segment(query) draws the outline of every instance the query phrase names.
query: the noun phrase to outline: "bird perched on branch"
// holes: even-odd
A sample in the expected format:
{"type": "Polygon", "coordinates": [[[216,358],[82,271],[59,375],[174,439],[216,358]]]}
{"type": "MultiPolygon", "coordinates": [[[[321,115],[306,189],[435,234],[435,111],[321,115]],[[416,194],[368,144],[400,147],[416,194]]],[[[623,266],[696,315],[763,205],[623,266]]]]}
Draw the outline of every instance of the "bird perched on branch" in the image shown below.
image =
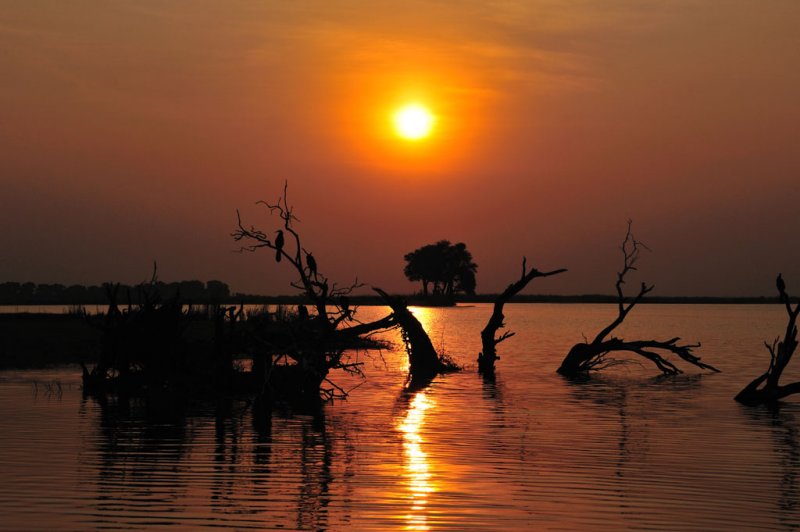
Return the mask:
{"type": "Polygon", "coordinates": [[[776,286],[780,294],[782,294],[785,292],[786,286],[781,274],[779,273],[776,279],[776,286]]]}
{"type": "Polygon", "coordinates": [[[314,279],[317,280],[317,264],[315,259],[312,253],[306,251],[306,260],[308,267],[310,271],[310,275],[313,275],[314,279]]]}
{"type": "Polygon", "coordinates": [[[282,249],[284,245],[284,235],[282,230],[276,231],[277,235],[275,241],[276,257],[276,262],[280,262],[281,260],[282,249]]]}

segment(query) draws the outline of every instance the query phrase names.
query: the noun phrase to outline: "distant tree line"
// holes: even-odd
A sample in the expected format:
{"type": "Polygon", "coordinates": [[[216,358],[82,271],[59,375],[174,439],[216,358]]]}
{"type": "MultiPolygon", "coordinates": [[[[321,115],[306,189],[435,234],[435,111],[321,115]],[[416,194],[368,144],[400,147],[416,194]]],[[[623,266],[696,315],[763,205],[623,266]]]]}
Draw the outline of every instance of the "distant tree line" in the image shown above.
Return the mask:
{"type": "MultiPolygon", "coordinates": [[[[106,288],[102,286],[95,286],[52,284],[38,284],[31,282],[0,282],[0,305],[77,304],[109,304],[106,288]]],[[[212,280],[205,283],[198,280],[171,282],[169,283],[159,282],[155,283],[158,294],[162,299],[170,299],[179,294],[183,302],[200,304],[226,302],[231,296],[229,286],[222,281],[212,280]]],[[[120,303],[127,303],[130,296],[130,303],[138,304],[139,292],[136,285],[119,285],[120,303]]]]}

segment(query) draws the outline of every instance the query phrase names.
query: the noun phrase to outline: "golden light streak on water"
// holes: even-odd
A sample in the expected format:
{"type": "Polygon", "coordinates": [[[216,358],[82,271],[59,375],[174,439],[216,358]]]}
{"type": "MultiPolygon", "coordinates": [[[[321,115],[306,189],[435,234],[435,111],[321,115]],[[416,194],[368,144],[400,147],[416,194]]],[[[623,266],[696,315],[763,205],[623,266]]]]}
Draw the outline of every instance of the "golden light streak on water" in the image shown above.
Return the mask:
{"type": "Polygon", "coordinates": [[[426,511],[429,496],[436,491],[431,479],[430,466],[427,455],[423,448],[424,441],[422,434],[426,411],[435,404],[423,392],[419,392],[414,397],[409,406],[407,414],[398,427],[403,434],[403,446],[405,458],[405,472],[411,504],[410,511],[405,517],[407,530],[429,530],[426,511]]]}

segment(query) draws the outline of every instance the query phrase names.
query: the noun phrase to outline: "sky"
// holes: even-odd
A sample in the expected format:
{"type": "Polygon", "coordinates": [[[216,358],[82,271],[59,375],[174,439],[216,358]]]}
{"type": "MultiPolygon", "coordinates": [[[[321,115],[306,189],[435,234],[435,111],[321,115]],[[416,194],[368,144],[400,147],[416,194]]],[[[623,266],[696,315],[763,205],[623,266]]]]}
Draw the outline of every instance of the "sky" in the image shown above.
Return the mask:
{"type": "Polygon", "coordinates": [[[634,234],[653,251],[643,255],[631,287],[643,279],[656,285],[655,295],[773,295],[775,274],[782,271],[790,293],[800,294],[800,149],[800,3],[795,0],[525,0],[405,0],[401,2],[208,0],[139,1],[91,0],[0,0],[0,280],[88,284],[145,281],[156,259],[161,280],[221,279],[239,293],[289,294],[292,272],[268,253],[242,254],[231,237],[239,208],[245,223],[273,232],[280,222],[256,202],[277,200],[286,181],[305,247],[313,251],[322,272],[339,283],[362,282],[405,294],[419,288],[403,278],[403,254],[441,239],[465,242],[478,263],[478,292],[498,292],[519,276],[522,256],[539,269],[569,268],[568,274],[532,282],[526,293],[612,293],[627,221],[632,218],[634,234]],[[411,143],[392,131],[390,114],[409,100],[425,104],[437,118],[431,137],[411,143]]]}

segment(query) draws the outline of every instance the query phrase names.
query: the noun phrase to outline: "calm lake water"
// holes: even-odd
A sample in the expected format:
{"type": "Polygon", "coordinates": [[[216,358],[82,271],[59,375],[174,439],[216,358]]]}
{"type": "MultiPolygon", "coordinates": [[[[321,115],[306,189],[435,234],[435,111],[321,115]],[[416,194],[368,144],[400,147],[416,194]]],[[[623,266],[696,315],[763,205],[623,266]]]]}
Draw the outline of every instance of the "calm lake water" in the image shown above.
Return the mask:
{"type": "MultiPolygon", "coordinates": [[[[491,311],[490,305],[415,310],[437,346],[468,367],[463,372],[439,377],[426,390],[404,393],[406,358],[402,349],[353,356],[365,362],[366,380],[334,374],[335,383],[354,389],[349,400],[335,403],[312,415],[279,411],[264,416],[244,401],[173,404],[99,402],[82,399],[76,368],[0,373],[0,528],[9,530],[188,529],[439,530],[615,530],[626,529],[779,530],[800,528],[800,403],[790,401],[778,409],[742,407],[731,398],[769,363],[763,341],[780,335],[785,325],[785,311],[778,306],[642,305],[631,314],[620,336],[702,341],[701,356],[724,373],[703,373],[682,362],[686,375],[657,379],[654,366],[634,364],[615,367],[582,383],[570,382],[553,373],[570,346],[595,333],[616,315],[613,305],[507,305],[507,323],[518,335],[501,344],[496,382],[484,382],[475,370],[480,332],[491,311]]],[[[361,307],[359,316],[366,319],[386,312],[378,307],[361,307]]],[[[783,378],[798,380],[800,361],[783,378]]]]}

